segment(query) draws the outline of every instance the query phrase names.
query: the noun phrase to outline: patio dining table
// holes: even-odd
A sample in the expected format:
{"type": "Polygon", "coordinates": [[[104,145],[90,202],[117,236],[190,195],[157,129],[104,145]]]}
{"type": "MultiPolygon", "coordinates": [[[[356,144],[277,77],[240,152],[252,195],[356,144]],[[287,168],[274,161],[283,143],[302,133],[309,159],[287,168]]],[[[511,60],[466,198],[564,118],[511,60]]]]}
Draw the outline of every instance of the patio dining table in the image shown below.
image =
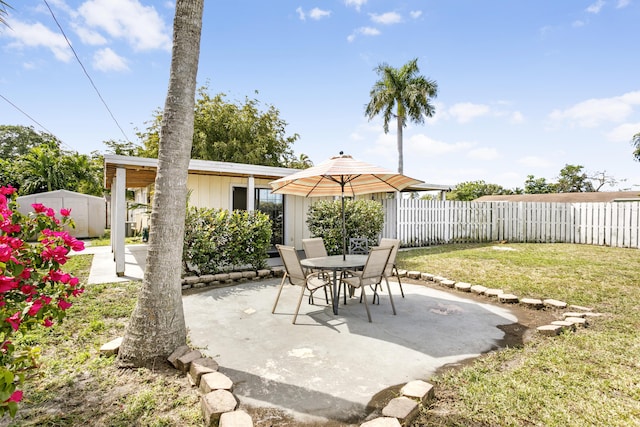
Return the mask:
{"type": "Polygon", "coordinates": [[[302,259],[300,262],[303,267],[317,270],[332,271],[333,298],[332,303],[334,314],[338,315],[339,295],[339,290],[338,271],[343,272],[347,270],[355,270],[362,269],[365,265],[369,255],[332,255],[334,256],[319,257],[302,259]]]}

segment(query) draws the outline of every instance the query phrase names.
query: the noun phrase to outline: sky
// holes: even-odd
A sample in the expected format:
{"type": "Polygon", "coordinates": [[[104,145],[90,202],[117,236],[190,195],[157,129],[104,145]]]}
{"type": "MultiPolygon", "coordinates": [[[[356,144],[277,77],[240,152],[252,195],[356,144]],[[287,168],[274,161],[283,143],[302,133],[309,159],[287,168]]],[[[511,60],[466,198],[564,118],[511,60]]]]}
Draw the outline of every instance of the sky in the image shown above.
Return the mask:
{"type": "MultiPolygon", "coordinates": [[[[396,171],[398,162],[394,121],[385,135],[381,116],[370,120],[364,114],[370,91],[378,77],[374,69],[383,62],[397,68],[417,57],[420,74],[438,83],[434,115],[422,124],[409,123],[404,132],[404,173],[428,183],[449,185],[481,180],[508,188],[523,187],[528,174],[554,183],[565,164],[581,165],[589,175],[602,173],[618,182],[601,190],[640,189],[640,163],[633,160],[632,136],[640,131],[640,31],[640,0],[510,0],[420,0],[270,0],[205,0],[198,85],[208,85],[210,94],[225,93],[229,101],[259,100],[264,111],[272,104],[287,123],[286,135],[300,135],[293,147],[296,154],[306,153],[316,165],[342,151],[358,159],[396,171]]],[[[169,80],[174,2],[159,0],[9,0],[8,27],[0,27],[0,124],[31,126],[59,137],[65,149],[86,153],[108,150],[103,141],[112,140],[138,142],[136,132],[144,130],[156,111],[163,107],[169,80]]]]}

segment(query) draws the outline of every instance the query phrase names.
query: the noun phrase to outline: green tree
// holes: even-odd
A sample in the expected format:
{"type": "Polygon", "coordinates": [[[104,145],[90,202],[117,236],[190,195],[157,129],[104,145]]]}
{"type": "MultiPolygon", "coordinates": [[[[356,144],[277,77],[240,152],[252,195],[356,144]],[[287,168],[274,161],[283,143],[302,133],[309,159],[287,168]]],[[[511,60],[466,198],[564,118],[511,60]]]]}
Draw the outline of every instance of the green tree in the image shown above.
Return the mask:
{"type": "Polygon", "coordinates": [[[60,141],[54,136],[50,134],[36,131],[33,127],[22,126],[18,125],[0,125],[0,158],[7,159],[14,159],[27,154],[33,148],[43,144],[52,143],[60,147],[60,141]]]}
{"type": "Polygon", "coordinates": [[[544,177],[540,178],[535,178],[534,175],[528,175],[525,184],[524,193],[529,194],[538,194],[557,193],[557,184],[553,183],[548,183],[544,177]]]}
{"type": "Polygon", "coordinates": [[[583,172],[584,167],[580,165],[574,165],[566,164],[561,170],[558,178],[557,189],[557,193],[578,192],[591,192],[595,191],[593,186],[589,178],[585,172],[583,172]]]}
{"type": "MultiPolygon", "coordinates": [[[[194,123],[194,133],[191,157],[195,159],[242,163],[270,166],[304,168],[307,164],[304,153],[297,159],[291,147],[299,137],[298,133],[287,137],[286,130],[287,123],[281,118],[278,110],[272,104],[263,111],[260,100],[245,98],[244,102],[229,102],[224,93],[211,96],[206,85],[197,89],[194,123]]],[[[146,131],[137,133],[144,145],[143,153],[151,157],[157,156],[160,124],[162,116],[161,112],[156,112],[146,131]]]]}
{"type": "Polygon", "coordinates": [[[486,195],[494,195],[513,194],[514,192],[497,184],[486,183],[484,180],[479,180],[475,181],[470,181],[457,184],[454,190],[450,191],[446,196],[448,200],[467,201],[471,201],[486,195]]]}
{"type": "Polygon", "coordinates": [[[46,143],[33,148],[25,155],[18,160],[18,166],[21,176],[21,183],[20,190],[23,195],[57,190],[65,188],[67,183],[65,176],[65,167],[62,160],[62,153],[59,147],[53,143],[46,143]]]}
{"type": "Polygon", "coordinates": [[[184,241],[187,198],[187,179],[194,128],[194,103],[200,46],[204,0],[177,0],[175,8],[173,43],[169,83],[160,133],[158,164],[151,218],[153,226],[150,231],[145,273],[136,305],[126,329],[118,356],[119,363],[124,366],[150,367],[167,358],[177,348],[186,344],[186,328],[182,303],[181,270],[183,246],[175,243],[184,241]]]}
{"type": "Polygon", "coordinates": [[[375,70],[380,78],[374,85],[370,92],[370,100],[365,109],[365,114],[370,120],[381,113],[383,117],[383,128],[385,133],[389,133],[389,122],[395,116],[397,127],[398,172],[403,174],[403,129],[407,124],[408,119],[418,124],[424,123],[425,117],[432,117],[436,109],[430,101],[437,96],[437,83],[420,75],[416,58],[410,61],[399,69],[392,67],[385,63],[379,65],[375,70]]]}
{"type": "Polygon", "coordinates": [[[632,141],[633,146],[634,144],[635,149],[633,153],[635,160],[640,161],[640,131],[633,136],[632,141]]]}

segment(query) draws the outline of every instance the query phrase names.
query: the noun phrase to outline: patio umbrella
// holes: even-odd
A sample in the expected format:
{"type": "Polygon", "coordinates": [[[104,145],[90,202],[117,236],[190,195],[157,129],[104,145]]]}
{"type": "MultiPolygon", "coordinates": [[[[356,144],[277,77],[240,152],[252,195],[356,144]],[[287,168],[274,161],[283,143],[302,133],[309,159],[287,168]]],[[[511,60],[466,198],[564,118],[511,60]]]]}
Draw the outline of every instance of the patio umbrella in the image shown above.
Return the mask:
{"type": "Polygon", "coordinates": [[[351,157],[340,152],[340,156],[335,156],[320,164],[271,182],[272,192],[278,194],[287,194],[308,197],[341,196],[342,204],[342,220],[343,256],[346,256],[346,234],[344,200],[345,196],[353,197],[358,195],[382,192],[391,192],[400,191],[409,186],[424,182],[386,169],[356,160],[351,157]]]}

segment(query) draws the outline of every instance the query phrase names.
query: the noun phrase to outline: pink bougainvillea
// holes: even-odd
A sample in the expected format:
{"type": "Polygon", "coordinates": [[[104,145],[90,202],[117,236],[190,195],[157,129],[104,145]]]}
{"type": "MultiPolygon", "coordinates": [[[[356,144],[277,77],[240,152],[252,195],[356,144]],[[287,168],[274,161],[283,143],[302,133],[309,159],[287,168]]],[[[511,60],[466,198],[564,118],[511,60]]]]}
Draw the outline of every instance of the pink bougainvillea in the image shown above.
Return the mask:
{"type": "Polygon", "coordinates": [[[84,291],[77,278],[60,269],[68,260],[70,251],[80,251],[84,249],[84,244],[63,230],[63,226],[73,226],[70,209],[60,209],[60,220],[54,210],[38,203],[32,205],[34,212],[27,217],[17,211],[16,190],[11,187],[0,187],[0,418],[7,412],[14,417],[24,393],[17,388],[23,384],[25,371],[37,367],[35,358],[24,354],[31,354],[28,347],[11,338],[37,327],[50,327],[64,319],[66,312],[74,304],[69,300],[78,296],[84,291]]]}

